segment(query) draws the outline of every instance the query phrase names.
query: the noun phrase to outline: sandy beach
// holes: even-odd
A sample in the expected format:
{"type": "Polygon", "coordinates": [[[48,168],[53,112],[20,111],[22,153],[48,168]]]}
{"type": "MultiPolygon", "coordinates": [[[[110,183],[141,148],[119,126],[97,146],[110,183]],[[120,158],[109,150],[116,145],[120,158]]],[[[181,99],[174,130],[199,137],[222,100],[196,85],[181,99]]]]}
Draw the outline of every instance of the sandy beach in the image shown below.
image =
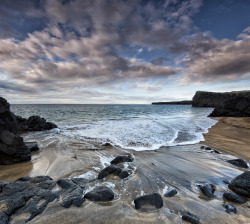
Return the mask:
{"type": "Polygon", "coordinates": [[[205,142],[200,142],[212,147],[216,148],[222,151],[233,155],[237,157],[245,159],[250,162],[250,118],[248,117],[242,118],[224,117],[222,118],[214,118],[220,122],[218,122],[211,128],[210,128],[208,133],[204,134],[205,142]]]}
{"type": "MultiPolygon", "coordinates": [[[[25,136],[26,141],[34,140],[38,141],[41,151],[33,155],[31,162],[5,166],[1,166],[0,181],[14,180],[23,176],[49,175],[55,180],[63,178],[83,177],[87,179],[92,179],[96,178],[101,169],[109,165],[110,161],[118,155],[129,155],[134,158],[134,162],[121,165],[132,172],[130,176],[123,180],[116,176],[111,175],[103,180],[97,180],[88,184],[85,189],[85,193],[97,186],[109,186],[115,193],[115,198],[112,202],[104,203],[97,203],[86,200],[80,208],[72,206],[67,209],[60,207],[60,199],[49,204],[43,213],[33,219],[32,223],[46,224],[53,223],[138,223],[184,223],[181,219],[181,214],[189,212],[199,217],[201,223],[250,223],[249,209],[246,204],[237,205],[238,214],[227,214],[223,206],[222,194],[228,190],[227,185],[223,180],[231,180],[247,169],[235,167],[225,161],[239,157],[249,159],[247,147],[249,143],[249,119],[223,118],[205,134],[206,141],[201,144],[167,147],[162,147],[158,150],[138,152],[110,146],[98,146],[90,148],[85,143],[56,134],[49,137],[36,133],[25,136]],[[149,193],[158,193],[163,197],[164,205],[161,209],[149,209],[145,211],[135,210],[133,200],[138,197],[149,193]],[[210,199],[200,192],[198,184],[208,183],[216,185],[215,199],[210,199]],[[177,189],[178,195],[167,199],[163,194],[171,187],[177,189]],[[200,148],[204,143],[223,152],[222,154],[216,154],[200,148]],[[234,146],[240,143],[243,150],[234,150],[234,146]]],[[[11,223],[25,223],[27,215],[13,216],[11,223]]]]}

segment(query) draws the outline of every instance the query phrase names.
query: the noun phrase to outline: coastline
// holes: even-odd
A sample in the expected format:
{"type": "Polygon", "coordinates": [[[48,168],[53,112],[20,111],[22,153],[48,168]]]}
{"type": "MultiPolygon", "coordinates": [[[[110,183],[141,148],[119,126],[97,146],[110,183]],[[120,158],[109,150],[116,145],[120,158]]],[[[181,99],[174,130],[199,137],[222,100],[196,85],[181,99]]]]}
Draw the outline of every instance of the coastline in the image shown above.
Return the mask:
{"type": "Polygon", "coordinates": [[[216,148],[221,151],[235,156],[247,160],[249,163],[250,159],[250,117],[221,117],[219,118],[212,118],[218,120],[218,122],[208,130],[208,133],[203,134],[205,141],[202,141],[199,143],[207,145],[211,147],[216,148]]]}

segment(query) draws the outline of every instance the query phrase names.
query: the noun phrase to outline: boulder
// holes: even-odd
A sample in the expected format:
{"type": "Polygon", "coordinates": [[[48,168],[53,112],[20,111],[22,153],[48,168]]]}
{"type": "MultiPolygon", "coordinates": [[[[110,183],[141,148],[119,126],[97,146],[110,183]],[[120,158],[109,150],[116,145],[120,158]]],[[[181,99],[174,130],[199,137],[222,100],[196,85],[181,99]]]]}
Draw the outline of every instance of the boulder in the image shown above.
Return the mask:
{"type": "Polygon", "coordinates": [[[184,213],[182,216],[182,218],[183,220],[188,222],[192,224],[199,224],[200,222],[199,223],[199,218],[192,214],[188,213],[184,213]]]}
{"type": "Polygon", "coordinates": [[[172,197],[176,195],[177,194],[177,190],[173,188],[171,188],[163,195],[166,197],[172,197]]]}
{"type": "Polygon", "coordinates": [[[20,131],[19,126],[14,114],[10,111],[10,106],[8,102],[4,98],[0,97],[0,164],[5,165],[11,164],[19,162],[28,161],[31,159],[31,155],[30,151],[24,143],[22,137],[20,137],[19,133],[20,131]]]}
{"type": "Polygon", "coordinates": [[[210,198],[214,198],[215,197],[214,193],[216,189],[215,185],[211,184],[205,184],[203,185],[198,185],[200,189],[206,196],[210,198]]]}
{"type": "Polygon", "coordinates": [[[163,205],[163,201],[160,195],[161,194],[155,193],[151,194],[150,194],[139,197],[134,200],[135,207],[136,209],[140,209],[144,206],[147,205],[145,206],[151,205],[149,206],[154,206],[156,208],[161,208],[163,205]]]}
{"type": "Polygon", "coordinates": [[[247,162],[242,159],[234,159],[230,160],[227,160],[227,162],[239,167],[244,168],[249,168],[248,164],[247,163],[247,162]]]}
{"type": "Polygon", "coordinates": [[[242,198],[244,197],[238,195],[234,193],[228,192],[227,192],[223,194],[223,198],[227,199],[226,200],[234,202],[240,204],[244,204],[246,202],[245,198],[242,198]]]}
{"type": "Polygon", "coordinates": [[[84,198],[88,199],[92,201],[101,202],[106,202],[110,201],[114,199],[114,192],[109,188],[105,186],[101,186],[97,187],[93,190],[85,194],[84,198]]]}
{"type": "Polygon", "coordinates": [[[27,119],[23,118],[20,116],[16,116],[16,118],[19,124],[20,128],[22,132],[29,131],[39,131],[50,130],[57,127],[54,123],[48,122],[43,118],[42,118],[39,116],[31,116],[27,119]]]}
{"type": "Polygon", "coordinates": [[[232,180],[228,187],[234,192],[239,195],[244,196],[250,198],[250,171],[246,171],[232,180]]]}
{"type": "Polygon", "coordinates": [[[129,156],[119,156],[117,157],[110,162],[112,164],[117,164],[125,162],[133,162],[133,158],[129,156]]]}
{"type": "Polygon", "coordinates": [[[114,172],[115,171],[117,171],[118,167],[114,165],[111,165],[107,167],[102,170],[101,171],[98,176],[98,179],[102,179],[106,177],[110,174],[114,172]]]}

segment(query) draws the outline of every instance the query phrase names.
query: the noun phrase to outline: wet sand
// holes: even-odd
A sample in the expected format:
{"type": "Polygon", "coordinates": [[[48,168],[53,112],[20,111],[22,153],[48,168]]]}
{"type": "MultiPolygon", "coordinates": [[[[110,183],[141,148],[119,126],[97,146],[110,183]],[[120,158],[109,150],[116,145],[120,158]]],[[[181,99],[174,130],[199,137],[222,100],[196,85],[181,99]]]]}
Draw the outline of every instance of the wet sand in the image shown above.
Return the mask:
{"type": "Polygon", "coordinates": [[[226,118],[216,118],[219,122],[215,124],[212,128],[210,128],[208,133],[204,134],[205,142],[200,142],[212,147],[217,148],[224,152],[234,155],[237,157],[245,159],[250,163],[250,118],[234,118],[228,117],[226,118]]]}
{"type": "MultiPolygon", "coordinates": [[[[25,137],[26,141],[37,141],[41,150],[33,156],[32,162],[0,167],[0,180],[13,180],[22,176],[27,176],[48,175],[57,180],[60,178],[70,178],[80,176],[89,179],[96,178],[101,169],[109,165],[111,160],[120,155],[130,155],[135,158],[133,163],[126,163],[121,167],[131,171],[132,175],[123,180],[116,176],[111,175],[102,180],[97,180],[88,184],[85,193],[97,186],[109,186],[115,193],[115,198],[112,202],[106,203],[96,203],[86,200],[80,208],[72,206],[67,209],[60,207],[60,200],[50,203],[44,212],[33,219],[30,223],[45,224],[58,224],[79,223],[90,224],[117,223],[121,224],[130,223],[132,224],[151,223],[161,224],[166,223],[184,223],[181,218],[181,214],[185,212],[189,212],[199,217],[201,223],[216,223],[220,224],[228,223],[232,224],[237,223],[250,223],[250,214],[247,204],[239,205],[233,203],[237,208],[238,213],[227,214],[222,205],[223,203],[222,194],[228,190],[227,185],[222,181],[226,179],[229,181],[246,170],[238,168],[225,161],[236,157],[226,153],[218,154],[205,150],[200,149],[201,144],[167,147],[163,147],[157,150],[138,152],[111,146],[106,147],[99,145],[89,145],[83,142],[67,138],[58,134],[52,134],[48,132],[48,134],[40,133],[34,133],[25,137]],[[133,204],[133,200],[139,196],[152,193],[159,193],[162,197],[165,205],[160,209],[141,211],[136,210],[133,204]],[[201,193],[196,184],[207,183],[216,185],[215,198],[209,199],[201,193]],[[164,192],[171,187],[177,188],[178,193],[176,196],[169,198],[164,197],[164,192]]],[[[25,215],[13,217],[11,222],[16,224],[25,223],[25,215]]]]}

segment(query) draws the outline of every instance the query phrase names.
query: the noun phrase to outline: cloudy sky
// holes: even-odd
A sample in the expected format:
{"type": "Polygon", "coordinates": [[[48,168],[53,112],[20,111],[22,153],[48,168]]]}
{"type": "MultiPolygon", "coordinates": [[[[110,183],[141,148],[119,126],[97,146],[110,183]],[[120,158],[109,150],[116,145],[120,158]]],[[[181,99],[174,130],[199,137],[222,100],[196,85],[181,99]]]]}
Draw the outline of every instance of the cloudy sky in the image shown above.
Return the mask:
{"type": "Polygon", "coordinates": [[[166,101],[191,99],[196,90],[221,91],[228,91],[250,89],[250,0],[134,0],[0,0],[0,95],[8,99],[9,103],[150,103],[154,101],[166,101]]]}

